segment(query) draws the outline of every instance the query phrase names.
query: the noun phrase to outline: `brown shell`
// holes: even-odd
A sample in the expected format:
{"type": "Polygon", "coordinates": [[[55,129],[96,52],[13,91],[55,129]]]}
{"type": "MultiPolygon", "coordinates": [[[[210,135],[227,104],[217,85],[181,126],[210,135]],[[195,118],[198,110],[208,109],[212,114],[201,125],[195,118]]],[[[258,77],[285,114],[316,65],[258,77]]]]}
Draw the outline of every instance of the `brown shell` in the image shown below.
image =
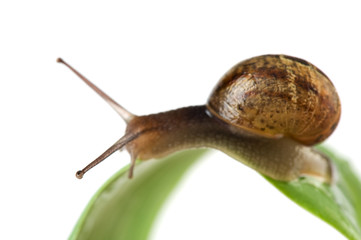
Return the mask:
{"type": "Polygon", "coordinates": [[[311,145],[321,142],[333,132],[339,121],[341,109],[339,97],[332,83],[325,74],[312,64],[304,60],[284,55],[263,55],[240,62],[227,72],[220,80],[210,95],[207,106],[211,113],[218,116],[225,121],[252,133],[270,137],[277,137],[286,136],[306,145],[311,145]]]}

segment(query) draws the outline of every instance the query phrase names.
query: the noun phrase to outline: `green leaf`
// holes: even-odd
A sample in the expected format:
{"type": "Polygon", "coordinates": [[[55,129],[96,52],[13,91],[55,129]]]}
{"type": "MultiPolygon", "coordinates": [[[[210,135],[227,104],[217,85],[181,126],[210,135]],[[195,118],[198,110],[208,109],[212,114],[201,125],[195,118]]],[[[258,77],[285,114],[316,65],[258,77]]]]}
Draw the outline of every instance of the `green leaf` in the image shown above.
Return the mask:
{"type": "MultiPolygon", "coordinates": [[[[120,171],[111,178],[96,194],[90,202],[77,224],[70,239],[110,239],[143,240],[147,238],[157,213],[168,195],[186,171],[196,160],[204,155],[205,150],[193,150],[182,152],[160,160],[147,161],[137,164],[135,177],[131,180],[127,179],[127,168],[120,171]]],[[[330,224],[350,239],[361,240],[361,181],[348,163],[322,147],[321,150],[330,157],[335,166],[335,171],[338,176],[336,183],[331,185],[321,183],[315,179],[309,178],[304,178],[291,182],[281,182],[266,177],[267,180],[292,200],[312,213],[330,224]]]]}
{"type": "Polygon", "coordinates": [[[350,164],[347,161],[343,160],[324,148],[319,149],[329,157],[335,165],[336,181],[334,184],[323,184],[316,180],[311,178],[305,178],[288,183],[275,180],[265,177],[270,182],[283,193],[292,200],[304,208],[325,221],[334,227],[349,239],[360,240],[361,238],[361,182],[357,175],[350,164]]]}
{"type": "Polygon", "coordinates": [[[91,200],[78,221],[69,239],[96,239],[143,240],[147,239],[153,223],[157,214],[167,197],[174,188],[186,171],[192,165],[205,154],[206,150],[192,150],[178,153],[164,159],[140,162],[138,162],[135,168],[135,175],[133,179],[128,179],[127,167],[122,169],[108,180],[99,190],[91,200]]]}

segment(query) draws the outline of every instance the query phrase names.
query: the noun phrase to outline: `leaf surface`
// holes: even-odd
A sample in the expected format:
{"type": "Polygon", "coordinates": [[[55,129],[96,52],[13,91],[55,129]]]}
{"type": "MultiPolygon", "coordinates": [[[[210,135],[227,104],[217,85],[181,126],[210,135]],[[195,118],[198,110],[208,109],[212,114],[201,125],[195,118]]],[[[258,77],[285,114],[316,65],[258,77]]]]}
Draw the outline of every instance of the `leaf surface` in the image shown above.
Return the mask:
{"type": "Polygon", "coordinates": [[[334,171],[336,175],[336,182],[330,185],[321,183],[315,179],[309,178],[305,178],[291,182],[283,182],[264,177],[283,193],[292,200],[310,212],[319,217],[334,227],[349,239],[360,240],[361,238],[361,182],[358,176],[349,163],[324,148],[320,148],[321,151],[327,155],[333,162],[335,167],[334,171]]]}
{"type": "MultiPolygon", "coordinates": [[[[95,195],[87,206],[74,229],[70,239],[99,239],[142,240],[148,239],[151,228],[158,212],[172,190],[190,167],[208,151],[202,149],[184,151],[163,159],[137,163],[134,179],[128,180],[127,175],[127,168],[122,169],[111,178],[95,195]]],[[[361,240],[361,181],[349,163],[324,148],[320,148],[322,152],[328,155],[334,164],[338,180],[333,184],[324,184],[313,178],[304,178],[290,182],[282,182],[265,177],[268,181],[288,197],[299,205],[325,221],[334,227],[348,238],[354,240],[361,240]]]]}
{"type": "Polygon", "coordinates": [[[143,240],[147,239],[156,216],[167,197],[177,184],[181,178],[191,166],[205,154],[207,150],[194,150],[192,151],[186,151],[175,154],[160,160],[154,160],[141,162],[137,162],[134,179],[128,179],[128,167],[122,169],[109,179],[98,191],[91,200],[78,221],[69,239],[79,239],[136,240],[143,240]]]}

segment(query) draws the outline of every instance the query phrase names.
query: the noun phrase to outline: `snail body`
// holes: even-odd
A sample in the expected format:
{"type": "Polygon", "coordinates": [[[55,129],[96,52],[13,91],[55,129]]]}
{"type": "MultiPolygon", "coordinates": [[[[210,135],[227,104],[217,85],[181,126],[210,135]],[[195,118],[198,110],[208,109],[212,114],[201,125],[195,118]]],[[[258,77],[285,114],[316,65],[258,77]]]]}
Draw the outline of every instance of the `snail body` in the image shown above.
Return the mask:
{"type": "Polygon", "coordinates": [[[134,165],[136,159],[144,160],[163,157],[179,150],[191,148],[208,147],[218,149],[265,175],[278,180],[290,181],[306,175],[311,175],[319,178],[325,182],[332,182],[332,166],[328,159],[310,146],[320,142],[327,138],[336,127],[340,117],[340,102],[336,91],[331,82],[326,75],[313,65],[301,59],[283,55],[263,55],[243,61],[231,68],[220,80],[212,92],[206,105],[187,107],[151,115],[139,116],[133,115],[118,104],[61,59],[57,60],[70,68],[114,107],[127,123],[125,135],[95,160],[76,174],[79,179],[90,169],[117,150],[126,148],[130,154],[132,162],[128,177],[132,177],[134,165]]]}

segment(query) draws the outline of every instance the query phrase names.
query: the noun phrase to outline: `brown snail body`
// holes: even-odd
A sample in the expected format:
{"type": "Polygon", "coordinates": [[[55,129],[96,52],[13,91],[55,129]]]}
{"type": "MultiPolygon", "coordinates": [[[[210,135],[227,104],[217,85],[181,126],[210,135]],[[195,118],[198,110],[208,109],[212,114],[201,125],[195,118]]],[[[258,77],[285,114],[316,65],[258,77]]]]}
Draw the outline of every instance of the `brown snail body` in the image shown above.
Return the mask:
{"type": "Polygon", "coordinates": [[[327,158],[309,146],[320,142],[331,134],[337,125],[340,115],[340,103],[337,93],[329,79],[317,68],[304,60],[284,55],[265,55],[246,60],[236,65],[223,76],[214,89],[206,105],[187,107],[161,113],[142,116],[136,116],[128,112],[61,59],[57,60],[69,67],[116,109],[127,123],[127,127],[125,135],[99,157],[82,170],[77,172],[77,177],[82,178],[83,174],[114,152],[125,147],[131,155],[132,162],[129,174],[131,178],[136,158],[143,160],[154,158],[159,158],[180,150],[189,148],[208,147],[218,149],[265,175],[279,180],[288,181],[307,175],[315,176],[326,182],[330,182],[332,178],[332,167],[327,158]]]}

